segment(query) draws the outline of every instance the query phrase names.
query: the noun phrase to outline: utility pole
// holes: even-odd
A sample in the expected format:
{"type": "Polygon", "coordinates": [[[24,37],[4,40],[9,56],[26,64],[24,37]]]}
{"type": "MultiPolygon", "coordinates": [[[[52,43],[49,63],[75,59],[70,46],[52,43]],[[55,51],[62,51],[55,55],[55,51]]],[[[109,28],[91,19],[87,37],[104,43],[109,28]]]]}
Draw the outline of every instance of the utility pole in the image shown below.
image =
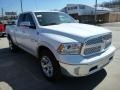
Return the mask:
{"type": "Polygon", "coordinates": [[[20,0],[21,11],[23,14],[23,4],[22,0],[20,0]]]}
{"type": "Polygon", "coordinates": [[[95,12],[94,21],[96,25],[97,22],[97,0],[95,0],[95,12]]]}
{"type": "Polygon", "coordinates": [[[4,11],[2,7],[1,10],[2,20],[4,20],[4,11]]]}

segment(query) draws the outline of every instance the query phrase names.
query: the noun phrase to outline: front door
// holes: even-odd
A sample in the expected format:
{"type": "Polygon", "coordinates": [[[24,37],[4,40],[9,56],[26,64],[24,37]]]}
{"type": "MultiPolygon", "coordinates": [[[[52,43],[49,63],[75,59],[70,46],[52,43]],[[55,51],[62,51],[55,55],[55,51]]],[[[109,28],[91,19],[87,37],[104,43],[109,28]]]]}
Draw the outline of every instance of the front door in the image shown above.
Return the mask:
{"type": "Polygon", "coordinates": [[[25,48],[26,49],[31,53],[35,54],[37,43],[37,38],[38,40],[37,35],[37,31],[34,18],[33,17],[31,13],[27,13],[26,15],[25,22],[30,22],[30,27],[25,27],[24,30],[24,35],[23,33],[24,37],[23,35],[24,39],[23,42],[25,45],[24,44],[25,48]]]}

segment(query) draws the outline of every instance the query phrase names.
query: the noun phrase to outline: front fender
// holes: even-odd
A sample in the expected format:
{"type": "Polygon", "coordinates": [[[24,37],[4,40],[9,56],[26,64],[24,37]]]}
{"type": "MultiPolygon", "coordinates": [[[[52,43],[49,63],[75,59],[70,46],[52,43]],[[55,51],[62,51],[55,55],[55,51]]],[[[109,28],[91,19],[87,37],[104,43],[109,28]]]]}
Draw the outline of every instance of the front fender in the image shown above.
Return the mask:
{"type": "MultiPolygon", "coordinates": [[[[59,54],[57,53],[57,49],[55,49],[55,47],[49,43],[45,41],[41,41],[40,43],[38,43],[37,51],[39,47],[42,46],[47,47],[53,54],[56,58],[58,61],[59,59],[59,54]]],[[[37,56],[40,56],[38,54],[37,52],[37,56]]]]}

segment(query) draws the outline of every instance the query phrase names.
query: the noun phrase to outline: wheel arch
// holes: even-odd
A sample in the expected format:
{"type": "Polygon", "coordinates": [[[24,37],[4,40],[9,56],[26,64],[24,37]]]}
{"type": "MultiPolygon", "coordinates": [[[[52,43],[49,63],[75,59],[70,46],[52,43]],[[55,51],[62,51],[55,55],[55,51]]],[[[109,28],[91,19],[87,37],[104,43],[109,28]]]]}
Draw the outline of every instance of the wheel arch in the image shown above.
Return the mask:
{"type": "Polygon", "coordinates": [[[8,33],[7,35],[7,39],[10,40],[11,38],[11,37],[8,33]]]}
{"type": "Polygon", "coordinates": [[[53,54],[51,55],[55,55],[53,56],[57,59],[55,60],[59,60],[57,52],[52,46],[49,46],[49,47],[45,45],[40,45],[37,50],[37,57],[40,58],[40,56],[42,52],[42,51],[46,50],[50,52],[51,53],[53,54]]]}
{"type": "Polygon", "coordinates": [[[39,58],[40,56],[42,52],[42,51],[46,50],[52,53],[53,54],[51,50],[47,47],[42,45],[43,46],[39,46],[37,51],[38,55],[39,58]]]}

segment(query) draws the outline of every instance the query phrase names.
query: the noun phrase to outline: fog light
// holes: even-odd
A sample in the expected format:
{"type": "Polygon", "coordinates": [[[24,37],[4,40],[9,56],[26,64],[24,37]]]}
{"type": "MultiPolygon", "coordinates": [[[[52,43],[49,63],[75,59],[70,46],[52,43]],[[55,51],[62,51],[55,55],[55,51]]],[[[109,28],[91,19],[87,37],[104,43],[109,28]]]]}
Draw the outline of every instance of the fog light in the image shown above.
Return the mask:
{"type": "Polygon", "coordinates": [[[77,75],[79,75],[79,73],[80,67],[74,69],[74,73],[77,75]]]}

